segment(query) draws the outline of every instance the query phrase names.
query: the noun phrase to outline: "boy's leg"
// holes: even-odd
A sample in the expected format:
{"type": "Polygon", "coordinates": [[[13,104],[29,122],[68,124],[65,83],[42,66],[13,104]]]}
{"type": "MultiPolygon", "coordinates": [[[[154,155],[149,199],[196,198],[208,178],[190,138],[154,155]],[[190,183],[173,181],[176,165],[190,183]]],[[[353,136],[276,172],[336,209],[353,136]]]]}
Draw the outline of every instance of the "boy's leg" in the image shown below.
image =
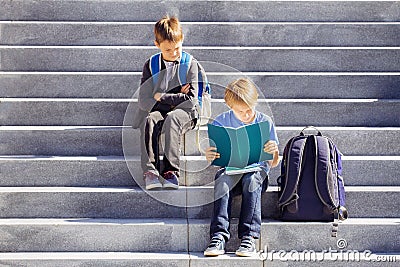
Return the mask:
{"type": "Polygon", "coordinates": [[[238,228],[238,234],[239,240],[246,236],[251,236],[257,239],[260,237],[261,219],[261,195],[266,189],[268,185],[268,180],[267,175],[263,170],[258,172],[253,172],[244,174],[241,181],[242,189],[242,198],[241,209],[238,228]]]}
{"type": "Polygon", "coordinates": [[[159,139],[164,119],[161,113],[157,111],[149,113],[147,117],[145,122],[141,128],[141,166],[144,173],[149,172],[159,175],[159,139]]]}
{"type": "Polygon", "coordinates": [[[235,175],[229,176],[224,173],[225,169],[220,169],[216,174],[215,178],[214,193],[214,208],[210,226],[210,234],[211,238],[217,235],[222,235],[227,242],[230,238],[230,233],[229,231],[230,227],[231,207],[232,201],[234,194],[234,190],[240,181],[241,175],[235,175]]]}
{"type": "Polygon", "coordinates": [[[169,171],[173,171],[179,178],[180,164],[180,152],[182,137],[186,132],[194,128],[194,122],[190,115],[185,111],[181,109],[175,109],[167,114],[162,131],[165,135],[164,152],[164,157],[163,161],[164,165],[164,169],[162,173],[165,173],[169,171]]]}

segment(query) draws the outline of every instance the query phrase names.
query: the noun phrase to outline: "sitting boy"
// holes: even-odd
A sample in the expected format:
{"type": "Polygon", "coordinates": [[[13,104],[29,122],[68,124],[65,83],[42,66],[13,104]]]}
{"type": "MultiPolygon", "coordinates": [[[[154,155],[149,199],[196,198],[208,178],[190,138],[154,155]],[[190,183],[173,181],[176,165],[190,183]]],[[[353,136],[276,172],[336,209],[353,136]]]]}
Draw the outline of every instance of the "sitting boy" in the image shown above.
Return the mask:
{"type": "MultiPolygon", "coordinates": [[[[278,140],[273,122],[270,117],[260,112],[255,110],[258,97],[258,93],[256,87],[250,80],[242,78],[234,81],[226,87],[224,99],[230,110],[221,114],[215,118],[213,123],[217,125],[237,128],[247,124],[258,123],[264,121],[270,121],[270,140],[264,144],[263,150],[273,155],[273,160],[260,163],[261,171],[250,172],[237,175],[227,175],[224,168],[220,169],[216,174],[214,188],[214,210],[210,228],[210,234],[211,240],[209,245],[204,252],[204,256],[217,256],[225,253],[225,244],[230,238],[229,226],[231,215],[231,207],[233,196],[240,194],[242,195],[242,201],[238,229],[238,236],[241,241],[240,246],[236,252],[237,256],[252,256],[257,252],[255,240],[260,237],[261,219],[261,194],[265,191],[268,184],[268,173],[271,168],[277,166],[279,162],[278,140]]],[[[209,147],[206,151],[206,157],[208,161],[212,161],[220,156],[216,147],[209,147]]]]}
{"type": "Polygon", "coordinates": [[[165,16],[155,24],[154,32],[155,36],[155,45],[161,50],[161,56],[159,62],[161,66],[156,78],[152,73],[152,67],[151,58],[144,63],[138,100],[139,108],[135,114],[133,127],[141,129],[141,162],[146,190],[150,190],[163,188],[168,189],[178,189],[180,172],[180,152],[182,135],[195,127],[199,116],[198,94],[198,75],[199,63],[193,57],[187,68],[186,84],[181,84],[179,77],[179,65],[182,54],[182,44],[184,38],[179,20],[175,17],[165,16]],[[160,136],[162,132],[165,136],[163,164],[162,172],[159,154],[160,136]]]}

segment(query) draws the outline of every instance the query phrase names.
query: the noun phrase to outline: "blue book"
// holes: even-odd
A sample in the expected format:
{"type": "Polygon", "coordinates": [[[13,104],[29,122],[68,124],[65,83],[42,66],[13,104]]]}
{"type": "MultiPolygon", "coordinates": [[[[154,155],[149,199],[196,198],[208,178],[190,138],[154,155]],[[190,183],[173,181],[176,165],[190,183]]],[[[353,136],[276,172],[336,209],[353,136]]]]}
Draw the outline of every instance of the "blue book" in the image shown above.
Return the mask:
{"type": "Polygon", "coordinates": [[[259,123],[251,124],[236,128],[219,126],[208,124],[208,134],[210,141],[210,146],[215,146],[220,154],[220,158],[215,159],[212,163],[214,165],[225,167],[245,168],[245,167],[255,163],[273,159],[273,155],[263,151],[264,145],[270,138],[270,128],[269,121],[264,121],[259,123]]]}

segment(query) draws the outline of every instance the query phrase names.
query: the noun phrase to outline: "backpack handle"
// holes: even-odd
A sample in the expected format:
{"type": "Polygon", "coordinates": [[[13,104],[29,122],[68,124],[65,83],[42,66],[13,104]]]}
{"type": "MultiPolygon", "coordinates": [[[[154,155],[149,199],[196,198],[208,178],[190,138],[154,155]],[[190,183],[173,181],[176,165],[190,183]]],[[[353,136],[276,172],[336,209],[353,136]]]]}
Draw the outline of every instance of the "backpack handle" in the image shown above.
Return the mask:
{"type": "Polygon", "coordinates": [[[322,133],[314,126],[307,126],[300,132],[300,136],[305,136],[305,135],[304,131],[311,128],[317,131],[317,135],[320,136],[322,136],[322,133]]]}

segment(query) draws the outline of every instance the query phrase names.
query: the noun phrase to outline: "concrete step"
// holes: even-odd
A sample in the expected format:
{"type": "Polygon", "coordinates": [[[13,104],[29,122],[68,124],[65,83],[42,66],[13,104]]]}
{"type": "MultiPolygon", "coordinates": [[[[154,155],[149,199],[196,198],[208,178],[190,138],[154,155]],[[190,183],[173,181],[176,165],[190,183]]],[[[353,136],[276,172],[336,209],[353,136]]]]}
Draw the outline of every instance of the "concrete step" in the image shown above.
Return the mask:
{"type": "Polygon", "coordinates": [[[89,187],[127,187],[136,185],[135,180],[139,180],[142,176],[140,164],[140,157],[138,156],[133,159],[126,159],[122,156],[77,157],[49,156],[0,156],[0,174],[2,178],[0,181],[0,186],[17,187],[34,187],[49,186],[72,187],[76,186],[89,187]]]}
{"type": "Polygon", "coordinates": [[[70,218],[68,219],[0,219],[0,230],[2,233],[2,242],[0,242],[0,251],[7,252],[118,252],[188,252],[188,241],[187,220],[185,219],[120,219],[112,219],[70,218]]]}
{"type": "Polygon", "coordinates": [[[387,266],[388,262],[393,263],[398,262],[400,257],[398,253],[377,253],[361,252],[356,255],[360,257],[358,258],[352,257],[351,252],[335,252],[327,253],[323,252],[319,253],[315,253],[313,258],[311,257],[303,259],[302,257],[310,252],[300,252],[294,257],[289,256],[290,253],[295,254],[296,252],[277,252],[267,254],[263,252],[259,252],[258,255],[244,259],[237,256],[232,252],[216,258],[205,258],[202,253],[191,253],[190,266],[231,266],[236,265],[240,266],[269,267],[297,267],[302,266],[306,267],[311,266],[321,266],[322,263],[325,266],[337,266],[341,264],[348,266],[360,266],[364,265],[379,266],[387,266]],[[280,258],[279,253],[283,253],[280,258]],[[363,254],[368,255],[365,258],[363,254]]]}
{"type": "MultiPolygon", "coordinates": [[[[42,187],[47,186],[70,187],[80,186],[85,187],[130,187],[143,184],[139,155],[126,161],[124,157],[120,156],[86,157],[30,156],[0,156],[0,187],[42,187]]],[[[344,177],[346,186],[354,185],[379,186],[400,186],[400,156],[344,156],[342,160],[344,177]]],[[[189,186],[200,186],[212,183],[217,169],[212,166],[205,168],[208,164],[203,156],[182,156],[181,169],[181,184],[189,186]]],[[[280,167],[270,170],[270,185],[277,185],[276,180],[280,173],[280,167]]]]}
{"type": "MultiPolygon", "coordinates": [[[[348,99],[400,99],[400,90],[397,90],[400,83],[400,73],[394,73],[306,73],[296,72],[292,73],[254,72],[237,73],[233,72],[208,72],[208,78],[213,90],[211,95],[215,98],[223,98],[223,87],[236,78],[246,76],[256,84],[267,99],[287,99],[298,98],[315,99],[319,98],[348,99]]],[[[68,72],[0,72],[0,96],[14,98],[101,98],[124,99],[131,98],[139,87],[141,72],[68,72]]]]}
{"type": "MultiPolygon", "coordinates": [[[[352,185],[379,186],[396,186],[400,185],[400,173],[399,168],[400,160],[400,156],[342,156],[343,173],[342,171],[346,186],[352,185]]],[[[207,166],[207,162],[204,157],[198,156],[187,156],[185,168],[186,172],[186,178],[188,186],[201,186],[211,184],[219,167],[211,166],[204,169],[204,166],[207,166]]],[[[280,165],[277,167],[272,169],[269,174],[269,184],[274,186],[278,185],[276,179],[281,175],[280,165]]]]}
{"type": "MultiPolygon", "coordinates": [[[[350,48],[330,47],[305,47],[301,48],[295,47],[241,47],[237,46],[221,47],[206,47],[183,47],[187,52],[191,53],[194,57],[203,62],[207,61],[212,62],[211,66],[203,64],[206,71],[219,71],[222,64],[236,68],[240,71],[297,72],[394,72],[399,71],[400,51],[399,47],[387,47],[383,48],[369,47],[354,47],[350,48]],[[237,63],[240,58],[240,64],[237,63]]],[[[2,59],[1,71],[141,71],[144,63],[152,54],[158,52],[155,46],[52,46],[0,46],[0,52],[2,59]]]]}
{"type": "Polygon", "coordinates": [[[331,240],[330,236],[331,224],[305,223],[298,225],[298,223],[289,223],[271,222],[265,221],[266,225],[262,229],[264,238],[261,243],[261,248],[268,246],[270,250],[275,249],[280,249],[289,250],[294,247],[299,250],[311,249],[317,251],[330,248],[339,250],[343,249],[348,250],[356,250],[360,251],[369,250],[375,253],[386,252],[398,252],[400,248],[399,240],[395,237],[395,232],[399,230],[399,218],[389,219],[383,219],[365,218],[363,219],[350,219],[343,222],[339,226],[338,238],[345,241],[346,247],[339,246],[338,239],[331,240]],[[300,229],[295,229],[294,224],[300,229]]]}
{"type": "MultiPolygon", "coordinates": [[[[322,134],[331,138],[343,154],[347,156],[380,156],[389,155],[396,156],[400,154],[397,144],[391,142],[391,138],[397,139],[399,134],[399,128],[371,127],[318,127],[322,134]],[[373,142],[377,142],[379,145],[374,146],[373,142]],[[370,148],[372,144],[374,148],[370,148]]],[[[284,147],[289,139],[299,134],[305,127],[276,127],[279,140],[279,149],[282,153],[284,147]]],[[[206,127],[201,127],[199,134],[199,142],[202,149],[209,146],[209,144],[206,127]]],[[[199,155],[200,153],[197,146],[193,146],[193,141],[185,146],[185,155],[199,155]]],[[[186,140],[196,140],[196,131],[190,131],[185,135],[186,140]]],[[[132,141],[128,140],[128,132],[123,133],[126,138],[126,144],[133,143],[133,137],[131,137],[132,141]]],[[[128,155],[132,152],[128,151],[128,155]]],[[[134,145],[128,145],[129,147],[134,145]]]]}
{"type": "Polygon", "coordinates": [[[338,266],[338,264],[344,264],[347,266],[359,266],[363,264],[371,266],[388,266],[388,263],[392,263],[400,261],[400,255],[397,253],[369,253],[359,252],[359,254],[348,252],[341,252],[323,252],[311,254],[311,252],[300,252],[295,255],[289,255],[289,252],[281,256],[275,252],[267,254],[263,252],[249,258],[238,257],[232,252],[226,254],[218,257],[204,257],[202,252],[179,253],[175,252],[166,253],[110,252],[55,252],[39,253],[41,252],[0,253],[0,264],[15,266],[23,266],[62,267],[66,266],[74,267],[92,265],[108,267],[108,266],[135,267],[167,266],[184,267],[195,266],[193,267],[216,266],[261,267],[268,266],[276,267],[285,266],[320,266],[322,261],[325,266],[338,266]],[[305,260],[301,260],[302,255],[305,260]]]}
{"type": "Polygon", "coordinates": [[[186,190],[170,191],[169,190],[144,192],[141,188],[132,186],[123,188],[95,187],[1,187],[0,192],[2,201],[0,205],[0,218],[70,218],[81,217],[104,218],[186,218],[186,190]],[[9,205],[16,205],[12,209],[9,205]]]}
{"type": "Polygon", "coordinates": [[[167,14],[178,15],[182,21],[233,21],[284,21],[399,21],[399,4],[395,1],[361,1],[357,2],[349,1],[311,1],[307,2],[299,1],[207,1],[198,1],[194,2],[189,0],[172,2],[121,0],[117,1],[97,0],[88,2],[84,0],[72,0],[56,2],[51,5],[45,0],[23,0],[15,1],[1,0],[0,3],[4,10],[0,15],[0,20],[33,20],[56,21],[153,21],[167,14]],[[245,12],[237,12],[237,10],[245,10],[245,12]],[[232,19],[232,14],[236,15],[232,19]]]}
{"type": "MultiPolygon", "coordinates": [[[[241,23],[239,28],[236,22],[210,22],[204,23],[195,22],[191,23],[182,23],[183,30],[185,35],[185,45],[194,46],[348,46],[399,46],[400,40],[400,24],[396,23],[265,23],[259,22],[241,23]]],[[[131,45],[136,46],[153,44],[154,35],[153,34],[154,22],[143,23],[135,22],[49,22],[26,21],[17,22],[0,22],[2,32],[0,43],[4,45],[131,45]]]]}
{"type": "MultiPolygon", "coordinates": [[[[0,124],[14,126],[71,126],[75,125],[100,126],[108,126],[131,125],[132,120],[131,116],[136,113],[138,107],[137,100],[123,99],[62,99],[56,98],[50,99],[2,98],[0,109],[0,124]]],[[[327,100],[317,99],[276,99],[274,100],[259,100],[258,109],[271,116],[277,126],[300,126],[304,125],[327,126],[364,126],[373,127],[377,126],[388,127],[400,127],[400,100],[380,99],[331,99],[327,100]]],[[[229,109],[222,99],[214,99],[212,103],[213,117],[229,109]]]]}
{"type": "MultiPolygon", "coordinates": [[[[4,236],[4,240],[0,245],[0,250],[6,252],[20,252],[14,256],[23,255],[21,252],[41,252],[43,257],[50,256],[50,252],[109,252],[107,257],[119,256],[111,252],[130,252],[129,256],[139,256],[134,254],[138,252],[183,254],[188,251],[195,253],[203,252],[209,241],[209,219],[201,220],[160,219],[140,220],[129,219],[125,220],[117,219],[85,219],[74,218],[70,219],[0,219],[0,229],[8,234],[4,236]]],[[[372,253],[379,253],[398,254],[400,247],[397,236],[399,229],[399,218],[381,219],[365,218],[367,219],[349,219],[339,225],[339,235],[337,239],[330,237],[331,223],[318,223],[282,222],[271,220],[264,220],[261,229],[261,238],[258,242],[258,249],[273,254],[279,251],[288,252],[296,250],[300,253],[305,250],[317,252],[335,252],[357,251],[362,253],[368,249],[372,253]],[[347,244],[347,247],[337,248],[338,239],[342,241],[338,245],[347,244]]],[[[234,252],[240,243],[236,236],[237,230],[237,220],[232,220],[232,238],[227,244],[227,252],[234,252]]],[[[7,254],[1,253],[0,259],[5,258],[7,254]]],[[[198,260],[205,260],[198,255],[198,260]]],[[[97,259],[104,259],[105,255],[97,259]]],[[[265,259],[266,255],[260,254],[265,259]]],[[[74,255],[71,259],[79,256],[74,255]]]]}
{"type": "MultiPolygon", "coordinates": [[[[385,219],[363,218],[365,219],[349,219],[339,224],[338,238],[334,238],[330,237],[332,223],[304,222],[283,222],[272,220],[264,220],[261,227],[261,238],[259,242],[259,249],[272,254],[282,250],[282,256],[287,254],[291,251],[296,251],[301,253],[303,251],[323,252],[324,250],[334,252],[357,251],[361,253],[368,250],[374,253],[387,253],[392,252],[396,254],[400,249],[400,244],[397,235],[400,226],[399,222],[399,218],[385,219]]],[[[203,251],[208,244],[209,240],[208,235],[210,220],[189,220],[189,251],[203,251]]],[[[234,220],[232,230],[232,240],[227,243],[228,251],[235,251],[239,243],[236,234],[236,229],[237,220],[234,220]]]]}
{"type": "MultiPolygon", "coordinates": [[[[399,201],[397,200],[400,196],[400,187],[396,186],[392,187],[388,186],[377,187],[367,186],[346,186],[346,207],[349,212],[349,217],[354,218],[377,217],[386,218],[393,218],[398,216],[398,208],[399,201]],[[393,206],[389,207],[386,203],[393,203],[393,206]]],[[[213,187],[209,186],[203,186],[201,187],[189,187],[188,190],[188,204],[192,207],[188,212],[189,218],[208,218],[212,216],[213,206],[212,202],[214,198],[213,193],[213,187]],[[204,206],[199,206],[200,202],[204,206]]],[[[278,218],[279,213],[277,208],[278,196],[278,187],[270,186],[267,190],[262,199],[262,204],[263,218],[278,218]]],[[[239,195],[232,204],[232,213],[234,217],[238,218],[240,214],[241,197],[239,195]]]]}
{"type": "MultiPolygon", "coordinates": [[[[52,156],[56,155],[67,156],[96,156],[123,155],[122,142],[122,127],[91,127],[87,126],[53,127],[6,127],[2,126],[0,130],[1,139],[7,138],[8,142],[0,145],[1,155],[39,155],[52,156]]],[[[132,139],[129,144],[136,148],[139,147],[139,139],[137,136],[136,139],[132,139]]]]}
{"type": "MultiPolygon", "coordinates": [[[[138,130],[134,130],[130,127],[86,126],[53,126],[49,127],[19,126],[0,126],[0,140],[8,140],[0,144],[0,155],[28,155],[57,156],[120,156],[124,155],[127,157],[140,155],[138,130]]],[[[319,127],[318,129],[325,135],[331,137],[343,154],[347,156],[399,156],[400,152],[397,144],[400,128],[370,127],[319,127]]],[[[292,137],[299,134],[303,127],[277,127],[277,132],[280,142],[279,148],[282,153],[285,144],[292,137]]],[[[196,131],[189,131],[185,136],[185,144],[184,155],[200,155],[196,143],[196,131]]],[[[208,146],[206,127],[200,127],[200,146],[208,146]]]]}
{"type": "Polygon", "coordinates": [[[88,266],[94,266],[111,267],[116,266],[125,267],[151,267],[155,266],[178,267],[190,267],[191,256],[186,252],[166,252],[162,253],[158,252],[113,252],[108,252],[32,252],[6,253],[0,253],[0,265],[5,264],[2,266],[22,266],[31,267],[35,266],[48,267],[63,267],[67,266],[71,267],[88,266]]]}
{"type": "MultiPolygon", "coordinates": [[[[182,187],[176,191],[165,190],[157,191],[142,191],[139,187],[119,188],[59,187],[0,187],[0,194],[2,201],[0,205],[0,218],[63,218],[78,217],[111,218],[209,218],[212,214],[214,197],[212,186],[194,187],[182,187]]],[[[398,208],[400,196],[400,186],[392,186],[374,187],[370,186],[346,186],[346,207],[349,211],[349,215],[353,218],[377,217],[392,218],[398,216],[398,208]],[[390,207],[387,203],[391,203],[390,207]]],[[[271,185],[262,199],[263,218],[277,218],[278,211],[276,206],[278,198],[278,188],[271,185]]],[[[241,198],[237,196],[233,204],[233,217],[239,217],[241,198]]]]}

